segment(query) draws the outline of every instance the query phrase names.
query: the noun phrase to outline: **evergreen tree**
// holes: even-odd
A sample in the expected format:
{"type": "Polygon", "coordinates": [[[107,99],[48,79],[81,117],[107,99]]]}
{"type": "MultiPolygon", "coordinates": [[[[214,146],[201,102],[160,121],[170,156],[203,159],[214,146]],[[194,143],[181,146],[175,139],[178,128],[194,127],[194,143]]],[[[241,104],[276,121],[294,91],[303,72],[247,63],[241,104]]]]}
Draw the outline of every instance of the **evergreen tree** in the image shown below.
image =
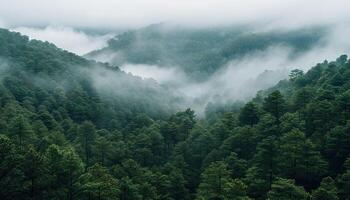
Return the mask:
{"type": "Polygon", "coordinates": [[[93,150],[93,146],[96,141],[95,142],[96,136],[96,132],[95,127],[91,122],[87,121],[85,121],[79,128],[79,139],[81,143],[82,147],[82,151],[84,152],[85,162],[88,167],[91,163],[90,162],[92,156],[93,150]]]}
{"type": "Polygon", "coordinates": [[[244,106],[240,112],[239,119],[241,123],[245,125],[249,125],[251,126],[258,123],[259,119],[259,115],[258,110],[255,104],[251,102],[249,102],[244,106]]]}
{"type": "Polygon", "coordinates": [[[87,172],[80,177],[80,182],[82,183],[81,188],[84,194],[87,198],[88,199],[111,200],[115,199],[119,199],[120,188],[118,181],[111,175],[109,173],[107,169],[98,164],[96,164],[88,168],[87,172]]]}
{"type": "Polygon", "coordinates": [[[196,199],[201,200],[224,200],[233,199],[231,200],[240,199],[250,199],[246,195],[245,191],[246,186],[240,181],[231,179],[231,172],[227,168],[227,164],[221,161],[210,164],[204,171],[201,176],[201,182],[198,189],[196,199]]]}
{"type": "Polygon", "coordinates": [[[286,179],[282,179],[280,178],[275,181],[272,185],[271,189],[268,193],[267,195],[267,199],[272,200],[307,200],[309,196],[309,195],[302,187],[294,185],[294,181],[286,179]]]}
{"type": "Polygon", "coordinates": [[[276,118],[277,125],[278,123],[279,125],[280,119],[282,116],[286,111],[287,107],[286,108],[286,103],[281,93],[277,90],[268,95],[268,96],[264,101],[263,108],[265,111],[269,113],[276,118]]]}
{"type": "Polygon", "coordinates": [[[312,192],[312,200],[339,200],[338,196],[338,191],[334,181],[331,177],[327,177],[323,179],[319,188],[318,188],[312,192]]]}

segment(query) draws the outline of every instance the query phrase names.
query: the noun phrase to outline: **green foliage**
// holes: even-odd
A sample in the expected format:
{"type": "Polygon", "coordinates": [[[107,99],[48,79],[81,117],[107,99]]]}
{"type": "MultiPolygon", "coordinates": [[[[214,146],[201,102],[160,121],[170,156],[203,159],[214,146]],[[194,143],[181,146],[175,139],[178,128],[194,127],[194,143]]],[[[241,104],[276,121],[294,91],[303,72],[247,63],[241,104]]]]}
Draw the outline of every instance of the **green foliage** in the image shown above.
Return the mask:
{"type": "Polygon", "coordinates": [[[103,167],[98,164],[96,164],[89,168],[88,168],[87,172],[80,177],[82,185],[81,186],[82,193],[90,199],[95,199],[108,200],[119,199],[118,195],[119,195],[120,191],[119,187],[118,182],[113,176],[109,174],[108,169],[107,169],[103,167]]]}
{"type": "Polygon", "coordinates": [[[249,102],[243,107],[240,113],[239,118],[240,122],[245,125],[251,125],[251,126],[258,123],[259,119],[259,114],[256,105],[253,104],[255,103],[249,102]]]}
{"type": "Polygon", "coordinates": [[[270,191],[269,191],[267,195],[267,199],[272,200],[307,200],[309,195],[302,187],[296,186],[292,180],[284,179],[277,179],[273,184],[270,191]]]}
{"type": "Polygon", "coordinates": [[[233,200],[237,200],[250,199],[246,195],[246,187],[244,183],[238,179],[231,179],[231,172],[227,169],[228,167],[226,163],[222,162],[213,163],[205,169],[201,176],[201,182],[198,189],[196,199],[201,200],[226,200],[230,199],[233,200]]]}
{"type": "Polygon", "coordinates": [[[263,109],[267,112],[271,114],[272,116],[276,118],[276,121],[278,125],[280,121],[280,119],[282,116],[286,111],[286,103],[281,93],[277,90],[268,95],[268,96],[265,100],[263,105],[263,109]]]}
{"type": "MultiPolygon", "coordinates": [[[[177,112],[173,97],[159,85],[122,73],[116,68],[87,60],[57,48],[50,44],[32,40],[0,28],[0,60],[7,65],[0,74],[0,199],[93,199],[152,200],[231,199],[235,200],[256,199],[308,199],[312,193],[312,199],[336,199],[345,200],[350,198],[350,148],[349,133],[350,65],[346,57],[342,56],[334,62],[325,62],[317,65],[304,74],[299,71],[294,71],[290,80],[282,81],[274,87],[258,93],[255,98],[240,109],[236,106],[228,112],[221,110],[206,119],[197,118],[192,109],[177,112]],[[99,74],[111,75],[119,80],[108,86],[101,87],[106,81],[99,74]],[[101,79],[95,80],[91,73],[96,70],[95,75],[101,79]],[[161,95],[163,102],[157,101],[161,95]]],[[[119,45],[129,48],[129,42],[121,40],[119,45]]],[[[150,51],[148,57],[158,52],[150,51]]],[[[135,40],[126,34],[127,40],[135,40]]],[[[189,49],[196,48],[189,43],[189,49]]]]}
{"type": "Polygon", "coordinates": [[[319,188],[318,188],[312,192],[312,200],[338,200],[338,191],[334,181],[331,177],[327,177],[323,179],[319,188]]]}

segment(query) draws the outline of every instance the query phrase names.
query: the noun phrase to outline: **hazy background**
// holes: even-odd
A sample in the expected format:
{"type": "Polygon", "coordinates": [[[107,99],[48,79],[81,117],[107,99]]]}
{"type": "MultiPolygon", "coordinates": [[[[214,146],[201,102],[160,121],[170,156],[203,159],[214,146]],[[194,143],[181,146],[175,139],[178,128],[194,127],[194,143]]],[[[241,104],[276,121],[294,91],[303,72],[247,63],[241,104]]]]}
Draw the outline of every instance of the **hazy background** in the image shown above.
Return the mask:
{"type": "MultiPolygon", "coordinates": [[[[253,96],[257,90],[264,89],[273,85],[283,78],[287,78],[290,70],[297,68],[305,70],[326,59],[333,60],[341,54],[348,54],[350,50],[350,43],[347,39],[350,32],[350,2],[346,0],[264,0],[179,0],[175,1],[155,0],[59,0],[1,0],[2,5],[7,5],[0,7],[0,27],[8,28],[22,33],[32,38],[51,42],[62,48],[81,55],[107,46],[107,41],[113,37],[125,31],[138,29],[156,23],[162,23],[182,26],[193,30],[224,26],[251,25],[256,32],[273,31],[288,31],[307,27],[324,26],[330,31],[321,41],[306,52],[296,57],[291,57],[291,50],[289,46],[272,46],[263,51],[255,51],[238,58],[230,60],[205,81],[199,82],[194,81],[178,66],[167,66],[151,65],[144,63],[125,63],[120,66],[122,70],[144,78],[151,78],[162,84],[170,85],[175,90],[192,99],[188,105],[203,110],[206,104],[219,96],[226,101],[245,100],[253,96]]],[[[98,60],[111,63],[111,55],[103,54],[98,60]]]]}

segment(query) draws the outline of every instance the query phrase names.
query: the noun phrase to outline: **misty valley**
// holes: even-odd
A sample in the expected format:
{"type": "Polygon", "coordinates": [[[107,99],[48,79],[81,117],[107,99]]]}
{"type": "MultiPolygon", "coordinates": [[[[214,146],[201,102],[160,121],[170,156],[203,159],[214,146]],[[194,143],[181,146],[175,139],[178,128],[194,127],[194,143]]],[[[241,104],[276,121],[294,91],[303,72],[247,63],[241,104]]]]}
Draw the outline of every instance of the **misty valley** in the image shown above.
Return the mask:
{"type": "Polygon", "coordinates": [[[350,27],[346,20],[349,13],[324,2],[317,6],[317,15],[309,14],[310,4],[266,2],[264,6],[256,0],[247,0],[257,7],[257,13],[244,3],[240,7],[225,1],[205,0],[201,3],[191,0],[170,3],[171,9],[157,0],[150,0],[146,3],[102,0],[105,6],[95,1],[74,3],[49,0],[62,12],[59,19],[51,14],[52,8],[45,3],[33,0],[16,4],[17,0],[6,2],[12,12],[0,8],[0,200],[9,200],[183,200],[350,200],[350,60],[347,56],[350,52],[350,27]],[[28,5],[29,11],[11,9],[16,6],[28,5]],[[323,18],[325,7],[332,17],[323,18]],[[297,8],[292,15],[286,10],[297,8]],[[38,17],[35,11],[46,17],[38,17]],[[138,10],[144,7],[151,11],[138,10]],[[132,15],[123,12],[134,11],[132,15]]]}

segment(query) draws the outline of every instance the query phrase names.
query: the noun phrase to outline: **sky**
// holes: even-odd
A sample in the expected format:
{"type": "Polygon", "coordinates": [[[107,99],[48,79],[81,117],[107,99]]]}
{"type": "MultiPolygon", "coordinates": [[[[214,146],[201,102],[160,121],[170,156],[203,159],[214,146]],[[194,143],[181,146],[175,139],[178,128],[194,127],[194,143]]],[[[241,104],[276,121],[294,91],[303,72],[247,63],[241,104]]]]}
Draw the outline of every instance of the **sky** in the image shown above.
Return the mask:
{"type": "Polygon", "coordinates": [[[1,0],[0,15],[0,25],[13,27],[24,26],[46,26],[50,25],[61,26],[115,29],[141,27],[149,24],[163,22],[171,22],[189,25],[189,26],[216,25],[235,23],[251,23],[265,21],[282,26],[298,26],[310,24],[327,23],[335,23],[349,21],[350,15],[348,11],[350,7],[350,1],[346,0],[232,0],[126,0],[15,0],[1,0]]]}

